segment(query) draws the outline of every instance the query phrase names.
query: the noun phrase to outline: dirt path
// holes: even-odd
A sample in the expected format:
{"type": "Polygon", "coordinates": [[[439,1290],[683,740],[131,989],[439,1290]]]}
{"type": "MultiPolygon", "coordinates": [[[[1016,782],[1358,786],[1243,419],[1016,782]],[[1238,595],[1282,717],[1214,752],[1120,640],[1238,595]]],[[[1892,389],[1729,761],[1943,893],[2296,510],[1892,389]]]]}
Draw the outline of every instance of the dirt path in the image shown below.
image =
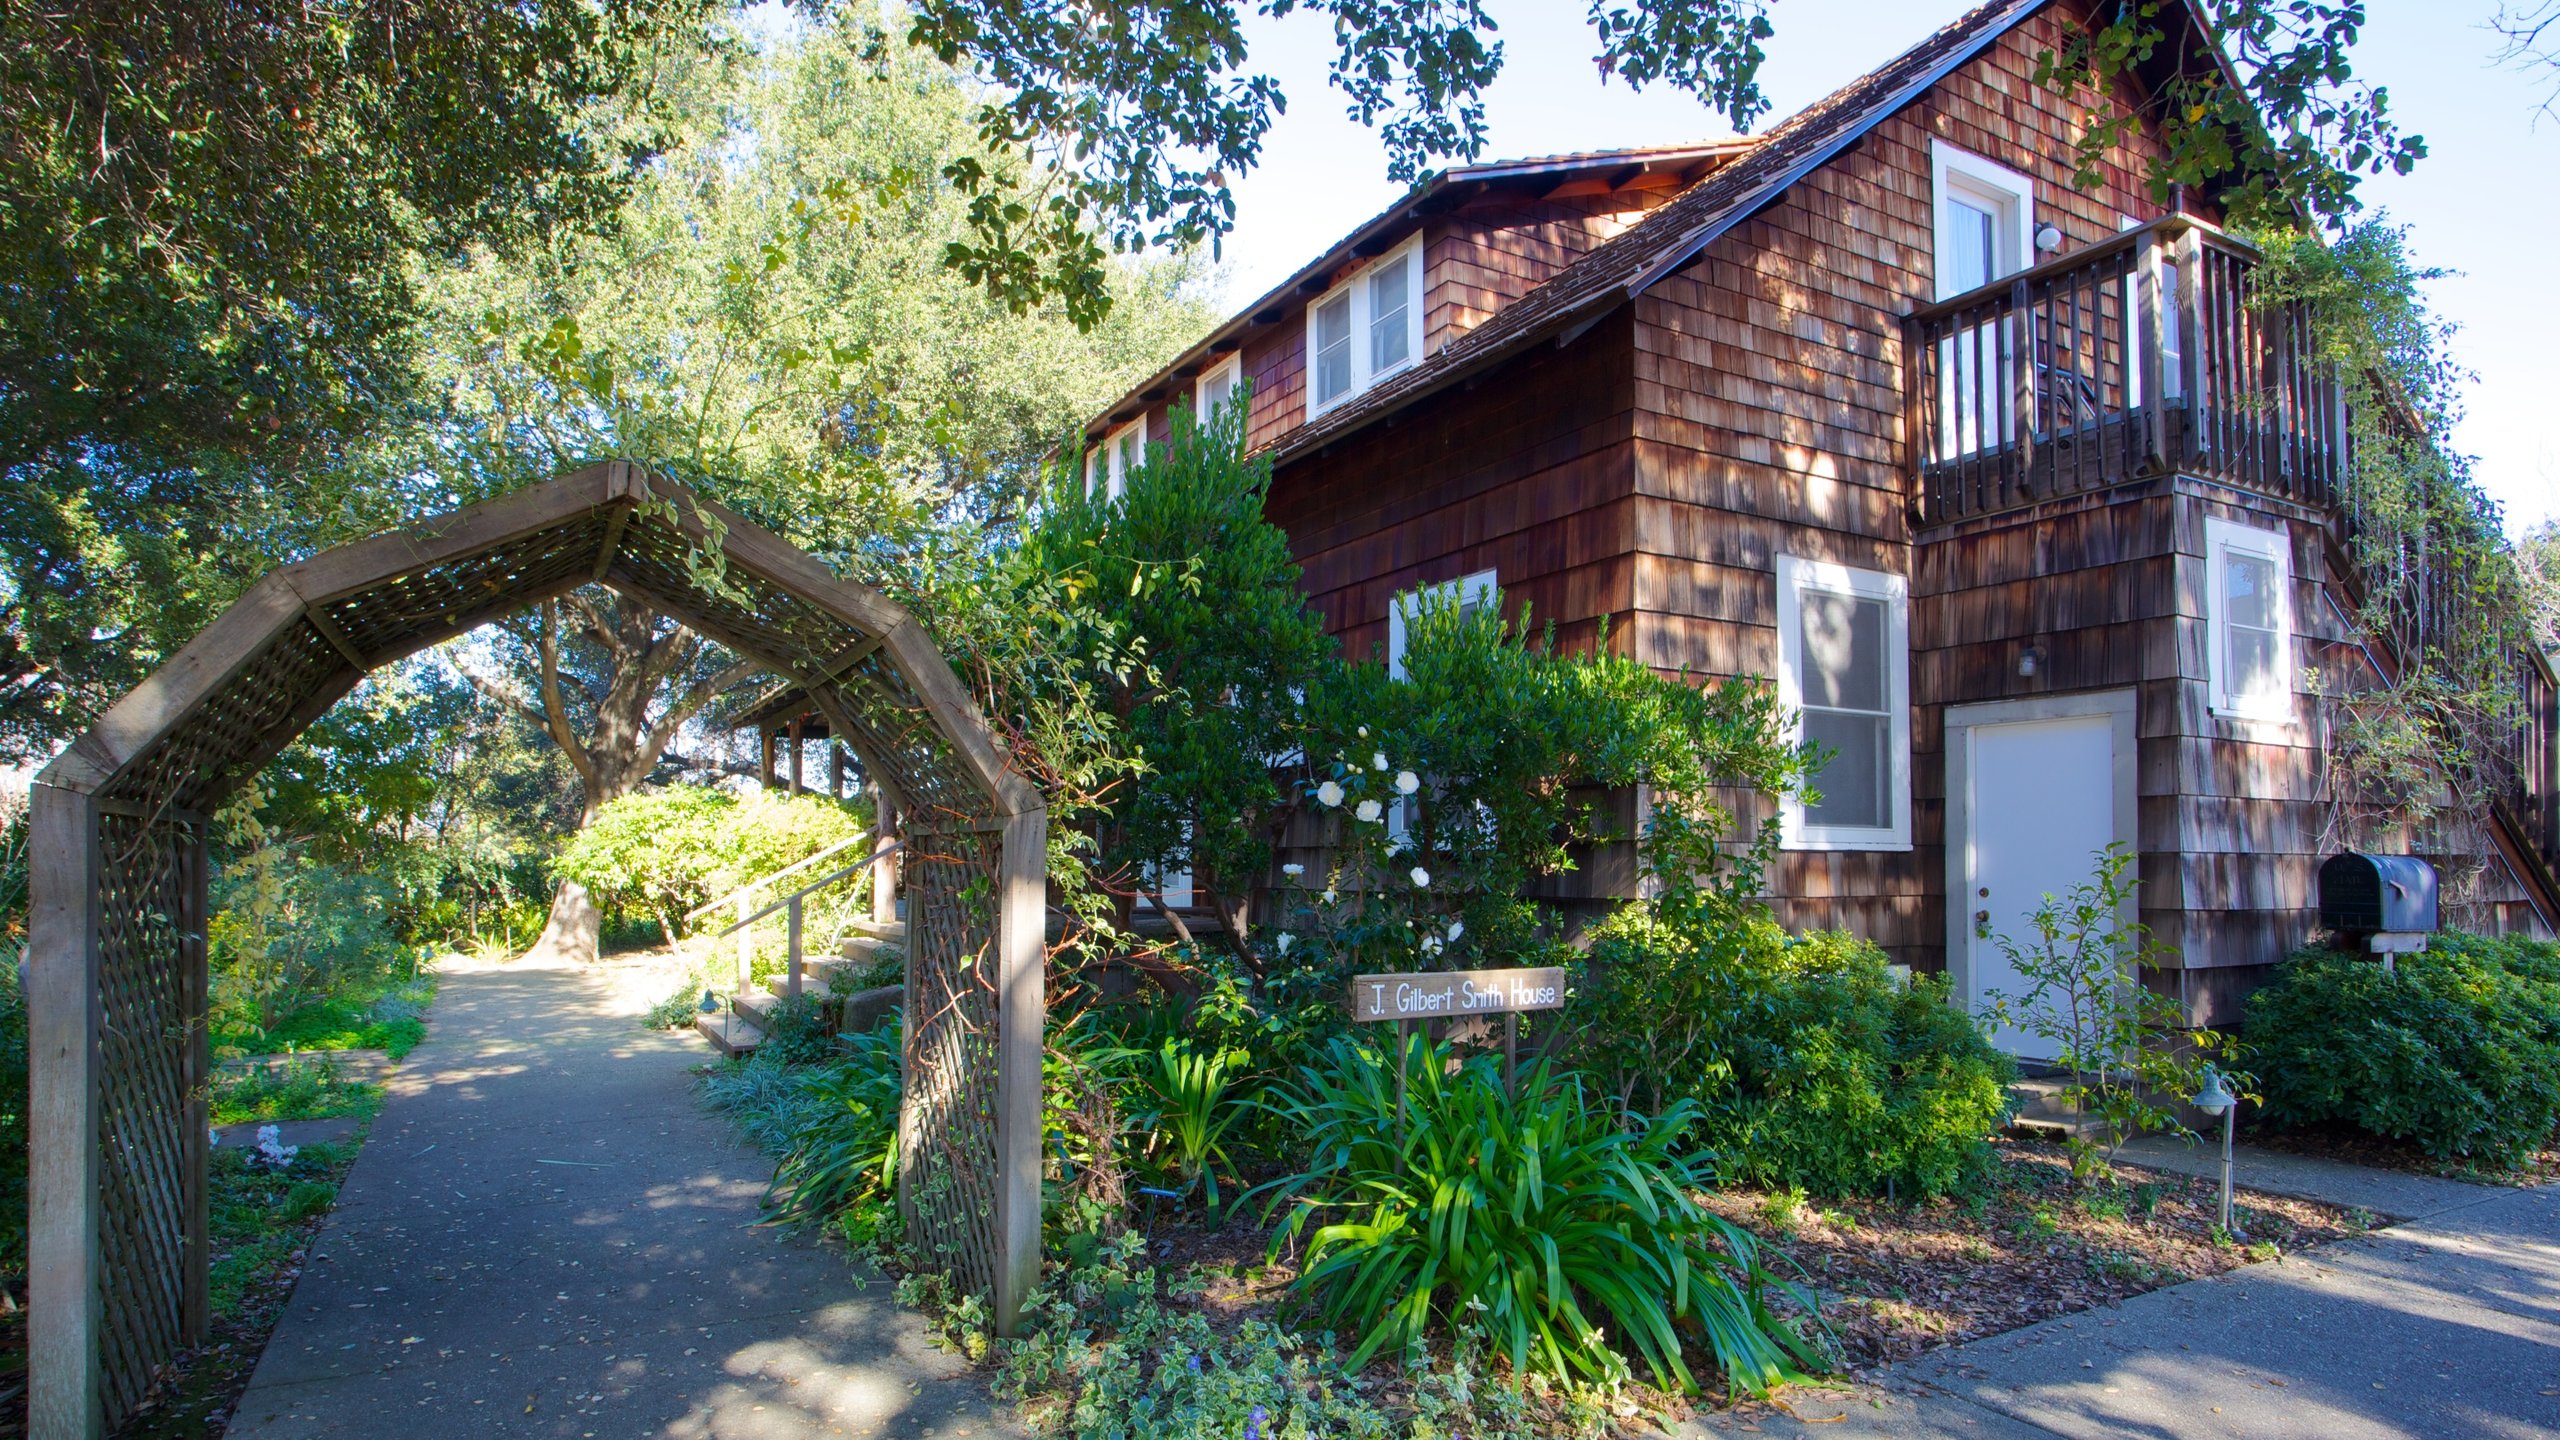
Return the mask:
{"type": "Polygon", "coordinates": [[[875,1280],[864,1288],[839,1254],[754,1223],[769,1165],[694,1099],[690,1070],[708,1057],[698,1041],[636,1027],[656,988],[645,974],[517,966],[445,968],[427,1040],[404,1064],[228,1431],[237,1440],[295,1437],[704,1437],[929,1436],[984,1440],[1007,1431],[990,1400],[875,1280]]]}

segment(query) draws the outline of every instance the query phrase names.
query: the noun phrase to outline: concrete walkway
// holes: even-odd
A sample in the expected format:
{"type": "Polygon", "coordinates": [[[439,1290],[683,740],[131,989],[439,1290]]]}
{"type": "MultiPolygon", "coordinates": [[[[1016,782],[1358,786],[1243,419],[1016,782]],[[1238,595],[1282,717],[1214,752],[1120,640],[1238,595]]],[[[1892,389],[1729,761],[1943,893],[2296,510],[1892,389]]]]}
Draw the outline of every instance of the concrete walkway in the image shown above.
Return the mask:
{"type": "Polygon", "coordinates": [[[1011,1432],[982,1390],[875,1281],[862,1289],[841,1255],[754,1222],[769,1166],[694,1098],[690,1071],[707,1053],[691,1036],[644,1033],[635,1023],[659,987],[610,970],[447,965],[426,1042],[407,1058],[227,1433],[236,1440],[339,1436],[800,1440],[818,1435],[986,1439],[1011,1432]]]}
{"type": "Polygon", "coordinates": [[[1692,1433],[1935,1439],[2043,1440],[2055,1437],[2247,1437],[2268,1440],[2379,1440],[2383,1437],[2518,1437],[2560,1434],[2560,1187],[2497,1191],[2390,1230],[1935,1353],[1887,1372],[1878,1386],[1791,1394],[1792,1415],[1719,1415],[1698,1422],[1692,1433]]]}
{"type": "MultiPolygon", "coordinates": [[[[2361,1209],[2391,1220],[2428,1219],[2513,1194],[2510,1188],[2472,1184],[2428,1175],[2371,1167],[2241,1144],[2234,1147],[2234,1183],[2237,1188],[2361,1209]]],[[[2119,1156],[2125,1163],[2217,1181],[2221,1173],[2219,1140],[2186,1142],[2167,1136],[2150,1135],[2128,1139],[2119,1156]]]]}

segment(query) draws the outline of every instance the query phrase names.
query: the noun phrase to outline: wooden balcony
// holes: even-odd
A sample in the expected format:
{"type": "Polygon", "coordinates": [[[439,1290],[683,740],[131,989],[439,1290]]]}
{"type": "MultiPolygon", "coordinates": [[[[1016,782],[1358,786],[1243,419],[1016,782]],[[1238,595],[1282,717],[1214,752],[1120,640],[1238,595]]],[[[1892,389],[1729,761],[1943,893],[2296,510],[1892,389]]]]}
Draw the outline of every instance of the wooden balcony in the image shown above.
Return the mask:
{"type": "Polygon", "coordinates": [[[2192,217],[2173,215],[1915,313],[1905,321],[1907,400],[1917,520],[1929,526],[2168,472],[2192,474],[2315,505],[2330,505],[2340,492],[2347,432],[2339,389],[2316,358],[2299,310],[2261,306],[2254,279],[2257,251],[2192,217]]]}

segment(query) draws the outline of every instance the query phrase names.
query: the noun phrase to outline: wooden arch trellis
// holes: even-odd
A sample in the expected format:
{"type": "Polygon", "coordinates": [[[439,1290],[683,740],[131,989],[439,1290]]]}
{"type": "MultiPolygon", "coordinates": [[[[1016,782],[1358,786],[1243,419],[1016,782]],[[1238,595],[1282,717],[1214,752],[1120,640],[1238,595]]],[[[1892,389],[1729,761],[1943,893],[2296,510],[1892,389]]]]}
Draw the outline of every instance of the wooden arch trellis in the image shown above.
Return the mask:
{"type": "Polygon", "coordinates": [[[133,1408],[178,1348],[207,1334],[207,819],[220,803],[371,670],[581,585],[599,582],[662,609],[803,687],[902,812],[909,919],[905,1105],[900,1124],[900,1199],[911,1243],[1010,1322],[1037,1270],[1046,811],[1037,789],[1017,773],[932,641],[902,609],[742,518],[634,465],[614,461],[335,550],[270,573],[46,768],[35,786],[28,996],[31,1048],[30,1411],[38,1440],[94,1436],[133,1408]]]}

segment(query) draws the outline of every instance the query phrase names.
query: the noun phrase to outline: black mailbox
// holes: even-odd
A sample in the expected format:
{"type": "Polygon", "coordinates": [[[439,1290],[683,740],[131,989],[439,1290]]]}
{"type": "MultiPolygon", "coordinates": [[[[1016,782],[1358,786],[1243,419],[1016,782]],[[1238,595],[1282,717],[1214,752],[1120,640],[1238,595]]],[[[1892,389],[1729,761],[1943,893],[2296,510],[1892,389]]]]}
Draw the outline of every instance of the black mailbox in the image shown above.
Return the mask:
{"type": "Polygon", "coordinates": [[[2318,871],[2320,922],[2326,929],[2354,934],[2427,933],[2437,929],[2437,876],[2430,863],[2412,856],[2374,855],[2350,852],[2326,860],[2318,871]]]}

